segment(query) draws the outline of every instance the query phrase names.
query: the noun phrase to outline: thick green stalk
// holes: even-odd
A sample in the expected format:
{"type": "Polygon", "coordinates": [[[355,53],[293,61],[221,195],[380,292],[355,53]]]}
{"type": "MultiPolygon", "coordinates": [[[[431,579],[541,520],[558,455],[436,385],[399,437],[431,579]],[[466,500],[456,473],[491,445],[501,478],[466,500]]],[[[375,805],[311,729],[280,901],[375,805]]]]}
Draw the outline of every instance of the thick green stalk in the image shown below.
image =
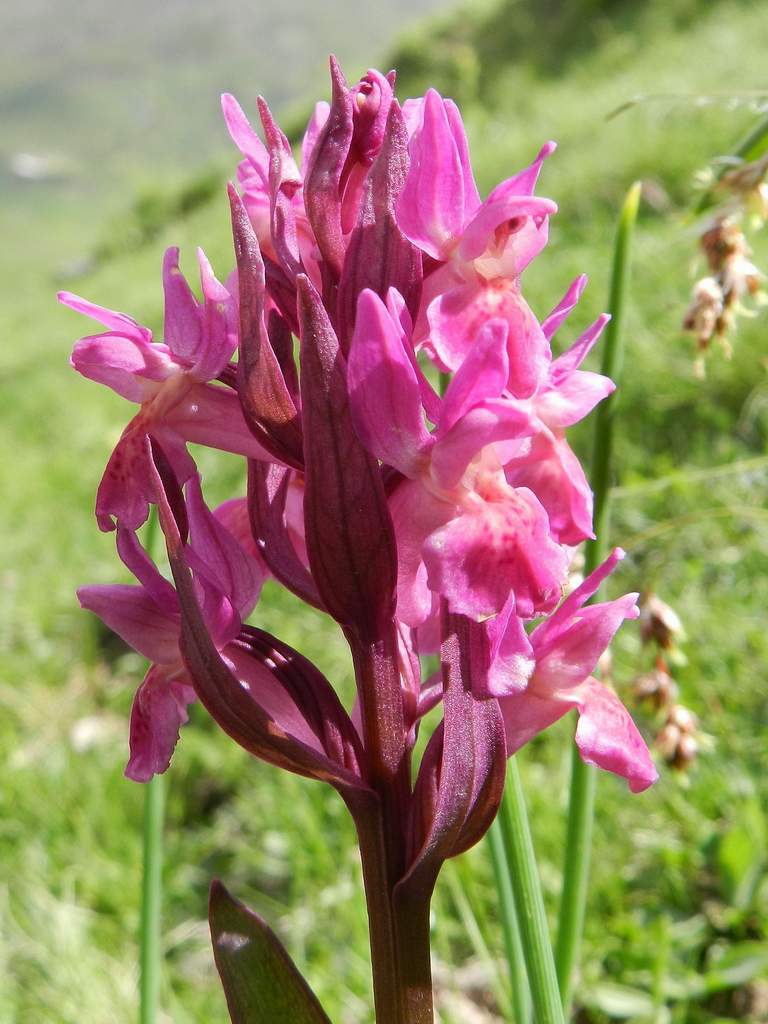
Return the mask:
{"type": "MultiPolygon", "coordinates": [[[[165,778],[156,774],[145,787],[145,796],[143,830],[143,869],[141,914],[139,944],[140,948],[140,1003],[139,1018],[140,1024],[155,1024],[158,1018],[159,993],[162,958],[161,951],[162,863],[163,857],[163,834],[165,799],[165,778]]],[[[146,531],[145,544],[148,553],[152,556],[158,525],[156,512],[153,507],[146,531]]]]}
{"type": "Polygon", "coordinates": [[[520,932],[502,831],[500,822],[497,817],[486,836],[499,900],[499,907],[510,982],[512,1011],[514,1024],[529,1024],[531,1012],[531,1001],[520,932]]]}
{"type": "Polygon", "coordinates": [[[536,1024],[564,1024],[564,1019],[546,915],[517,761],[514,755],[509,761],[505,790],[498,818],[502,834],[522,942],[536,1024]]]}
{"type": "Polygon", "coordinates": [[[161,927],[163,832],[165,795],[165,778],[161,775],[155,775],[145,788],[142,902],[141,915],[140,950],[140,1024],[155,1024],[157,1019],[161,968],[161,927]]]}
{"type": "MultiPolygon", "coordinates": [[[[591,483],[594,494],[594,523],[595,539],[585,546],[585,574],[592,572],[605,558],[608,545],[609,501],[613,436],[623,358],[623,341],[622,328],[626,296],[628,291],[631,242],[641,194],[641,182],[635,182],[629,190],[621,210],[615,244],[610,292],[609,309],[612,318],[605,332],[601,372],[615,381],[618,390],[598,406],[595,418],[591,474],[591,483]]],[[[556,950],[557,973],[565,1010],[568,1015],[572,997],[574,972],[577,966],[584,919],[589,871],[597,769],[583,764],[573,744],[571,784],[566,834],[563,882],[556,950]]]]}

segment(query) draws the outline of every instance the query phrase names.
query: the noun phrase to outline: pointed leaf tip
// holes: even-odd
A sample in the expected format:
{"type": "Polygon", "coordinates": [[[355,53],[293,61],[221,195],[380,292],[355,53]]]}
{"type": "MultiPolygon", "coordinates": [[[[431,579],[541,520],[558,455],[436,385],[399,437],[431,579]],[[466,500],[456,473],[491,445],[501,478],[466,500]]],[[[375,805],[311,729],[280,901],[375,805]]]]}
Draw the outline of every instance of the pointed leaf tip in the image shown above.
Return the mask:
{"type": "Polygon", "coordinates": [[[211,885],[209,905],[209,920],[215,961],[224,989],[231,1021],[235,1024],[273,1024],[278,1021],[294,1024],[331,1024],[329,1019],[312,991],[276,935],[261,917],[232,897],[220,881],[214,880],[211,885]]]}

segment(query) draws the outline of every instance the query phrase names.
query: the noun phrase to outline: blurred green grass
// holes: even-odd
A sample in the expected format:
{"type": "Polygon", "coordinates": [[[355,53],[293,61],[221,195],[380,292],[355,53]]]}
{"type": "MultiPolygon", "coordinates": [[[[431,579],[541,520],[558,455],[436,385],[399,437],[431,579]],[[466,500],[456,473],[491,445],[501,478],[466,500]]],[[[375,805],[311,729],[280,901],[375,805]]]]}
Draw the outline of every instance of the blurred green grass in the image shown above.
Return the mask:
{"type": "MultiPolygon", "coordinates": [[[[612,591],[653,587],[681,613],[686,626],[688,664],[675,672],[683,697],[713,740],[684,785],[667,771],[650,793],[632,798],[614,778],[602,778],[578,1020],[595,1024],[619,1019],[685,1022],[762,1021],[759,961],[768,947],[766,687],[768,570],[766,319],[741,322],[732,363],[714,354],[706,383],[692,379],[690,342],[678,330],[690,286],[696,227],[686,219],[694,171],[731,146],[756,115],[740,94],[759,87],[768,31],[763,8],[747,3],[537,4],[519,1],[476,7],[411,34],[395,54],[404,96],[429,83],[453,92],[464,102],[478,178],[485,189],[527,162],[549,136],[560,142],[539,189],[560,203],[548,248],[526,274],[526,292],[539,315],[548,311],[577,272],[589,271],[591,286],[561,341],[565,344],[606,302],[614,219],[627,185],[638,176],[650,183],[638,230],[617,454],[623,486],[615,499],[612,539],[630,551],[612,591]],[[725,994],[701,992],[699,979],[724,956],[738,960],[725,994]],[[609,121],[605,117],[627,99],[663,93],[609,121]]],[[[163,199],[189,187],[189,168],[165,169],[150,186],[162,214],[142,246],[124,196],[79,194],[77,182],[43,184],[3,212],[3,228],[15,242],[0,253],[6,291],[0,356],[2,543],[0,737],[5,772],[0,794],[0,1022],[118,1022],[134,1020],[142,790],[122,778],[128,709],[143,665],[105,637],[74,603],[78,583],[119,579],[111,537],[98,534],[89,510],[104,461],[129,412],[122,400],[77,377],[65,364],[70,343],[90,327],[54,302],[58,269],[101,250],[103,258],[69,288],[160,327],[159,265],[164,245],[180,244],[187,268],[201,243],[221,275],[233,264],[222,189],[181,219],[163,199]]],[[[365,919],[351,828],[334,793],[249,760],[196,712],[178,750],[169,779],[164,1003],[168,1019],[182,1024],[226,1019],[208,949],[205,919],[208,881],[214,874],[273,921],[335,1022],[368,1021],[370,1000],[365,919]]],[[[558,893],[569,723],[563,723],[525,750],[522,760],[546,894],[553,910],[558,893]]],[[[475,951],[444,881],[435,900],[435,949],[445,1022],[464,1024],[467,993],[487,992],[489,964],[475,951]]],[[[328,624],[269,586],[255,620],[310,655],[349,693],[348,660],[328,624]]],[[[450,867],[466,891],[493,957],[502,953],[489,865],[482,845],[450,867]]],[[[215,500],[241,485],[237,463],[200,454],[208,492],[215,500]]],[[[645,665],[636,632],[628,625],[614,647],[620,689],[645,665]]],[[[199,176],[233,173],[235,154],[213,151],[199,176]]],[[[576,439],[586,456],[588,427],[576,439]]],[[[755,262],[767,264],[764,240],[755,262]]]]}

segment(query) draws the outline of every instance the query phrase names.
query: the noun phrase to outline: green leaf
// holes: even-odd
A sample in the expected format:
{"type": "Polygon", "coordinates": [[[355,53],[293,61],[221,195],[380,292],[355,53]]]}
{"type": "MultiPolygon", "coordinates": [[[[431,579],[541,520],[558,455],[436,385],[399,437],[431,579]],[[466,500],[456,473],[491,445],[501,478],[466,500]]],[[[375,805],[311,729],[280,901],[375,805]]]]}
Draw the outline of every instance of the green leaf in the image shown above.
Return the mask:
{"type": "Polygon", "coordinates": [[[330,1024],[329,1019],[278,938],[261,917],[231,896],[221,882],[214,880],[210,888],[209,918],[215,961],[224,988],[231,1021],[235,1024],[272,1024],[277,1021],[293,1024],[330,1024]]]}
{"type": "Polygon", "coordinates": [[[743,808],[741,819],[720,839],[717,856],[721,884],[725,897],[740,911],[748,910],[752,902],[760,879],[765,868],[766,856],[766,829],[762,812],[756,802],[751,802],[743,808]]]}
{"type": "Polygon", "coordinates": [[[598,1010],[612,1018],[617,1019],[632,1020],[653,1019],[655,1011],[654,1002],[650,995],[645,991],[621,984],[607,982],[603,982],[590,987],[583,997],[584,1001],[590,1008],[598,1010]]]}

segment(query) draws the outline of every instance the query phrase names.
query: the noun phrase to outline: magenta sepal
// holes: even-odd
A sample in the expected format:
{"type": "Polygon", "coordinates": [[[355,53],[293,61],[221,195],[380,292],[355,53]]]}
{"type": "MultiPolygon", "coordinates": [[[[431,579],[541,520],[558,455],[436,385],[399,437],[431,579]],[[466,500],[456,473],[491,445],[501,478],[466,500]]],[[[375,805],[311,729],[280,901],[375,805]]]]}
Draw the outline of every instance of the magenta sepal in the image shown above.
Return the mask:
{"type": "Polygon", "coordinates": [[[332,100],[328,117],[314,145],[304,190],[305,208],[324,262],[333,279],[337,282],[343,267],[345,249],[342,226],[342,178],[353,135],[353,101],[351,92],[335,58],[331,57],[332,100]]]}
{"type": "Polygon", "coordinates": [[[446,601],[441,601],[442,637],[440,654],[443,679],[444,719],[427,746],[414,791],[409,825],[411,853],[410,867],[396,889],[396,898],[404,900],[430,894],[443,861],[469,848],[481,838],[495,817],[503,791],[506,767],[506,746],[504,725],[498,700],[477,695],[484,689],[481,680],[489,660],[488,638],[485,626],[449,612],[446,601]]]}
{"type": "Polygon", "coordinates": [[[154,476],[159,517],[181,610],[181,652],[198,698],[221,728],[242,747],[256,757],[300,775],[329,782],[348,798],[369,789],[364,779],[364,754],[357,732],[332,687],[315,666],[285,644],[260,631],[244,627],[229,646],[227,661],[220,655],[207,628],[199,604],[178,523],[167,492],[166,482],[157,471],[154,476]]]}
{"type": "Polygon", "coordinates": [[[277,357],[272,347],[264,320],[265,306],[265,273],[258,242],[245,208],[234,187],[230,185],[229,190],[235,251],[238,271],[240,330],[238,373],[238,392],[246,421],[257,439],[281,461],[298,468],[302,467],[302,441],[299,414],[287,386],[277,357]]]}
{"type": "Polygon", "coordinates": [[[252,533],[258,549],[275,578],[303,601],[322,610],[322,601],[309,571],[302,562],[291,540],[285,521],[286,500],[292,471],[285,467],[251,460],[248,466],[248,507],[252,533]]]}
{"type": "Polygon", "coordinates": [[[400,230],[395,219],[395,205],[408,172],[408,137],[401,109],[397,101],[392,101],[387,120],[384,142],[367,178],[357,223],[350,237],[339,286],[337,315],[340,339],[346,351],[354,327],[358,298],[364,289],[370,289],[385,301],[390,288],[395,288],[403,298],[412,318],[417,316],[421,292],[422,268],[422,253],[400,230]]]}
{"type": "Polygon", "coordinates": [[[298,277],[301,342],[301,387],[305,475],[305,533],[311,572],[326,610],[364,643],[391,631],[394,613],[397,560],[393,528],[378,464],[358,440],[351,419],[344,358],[322,302],[306,276],[298,277]]]}

